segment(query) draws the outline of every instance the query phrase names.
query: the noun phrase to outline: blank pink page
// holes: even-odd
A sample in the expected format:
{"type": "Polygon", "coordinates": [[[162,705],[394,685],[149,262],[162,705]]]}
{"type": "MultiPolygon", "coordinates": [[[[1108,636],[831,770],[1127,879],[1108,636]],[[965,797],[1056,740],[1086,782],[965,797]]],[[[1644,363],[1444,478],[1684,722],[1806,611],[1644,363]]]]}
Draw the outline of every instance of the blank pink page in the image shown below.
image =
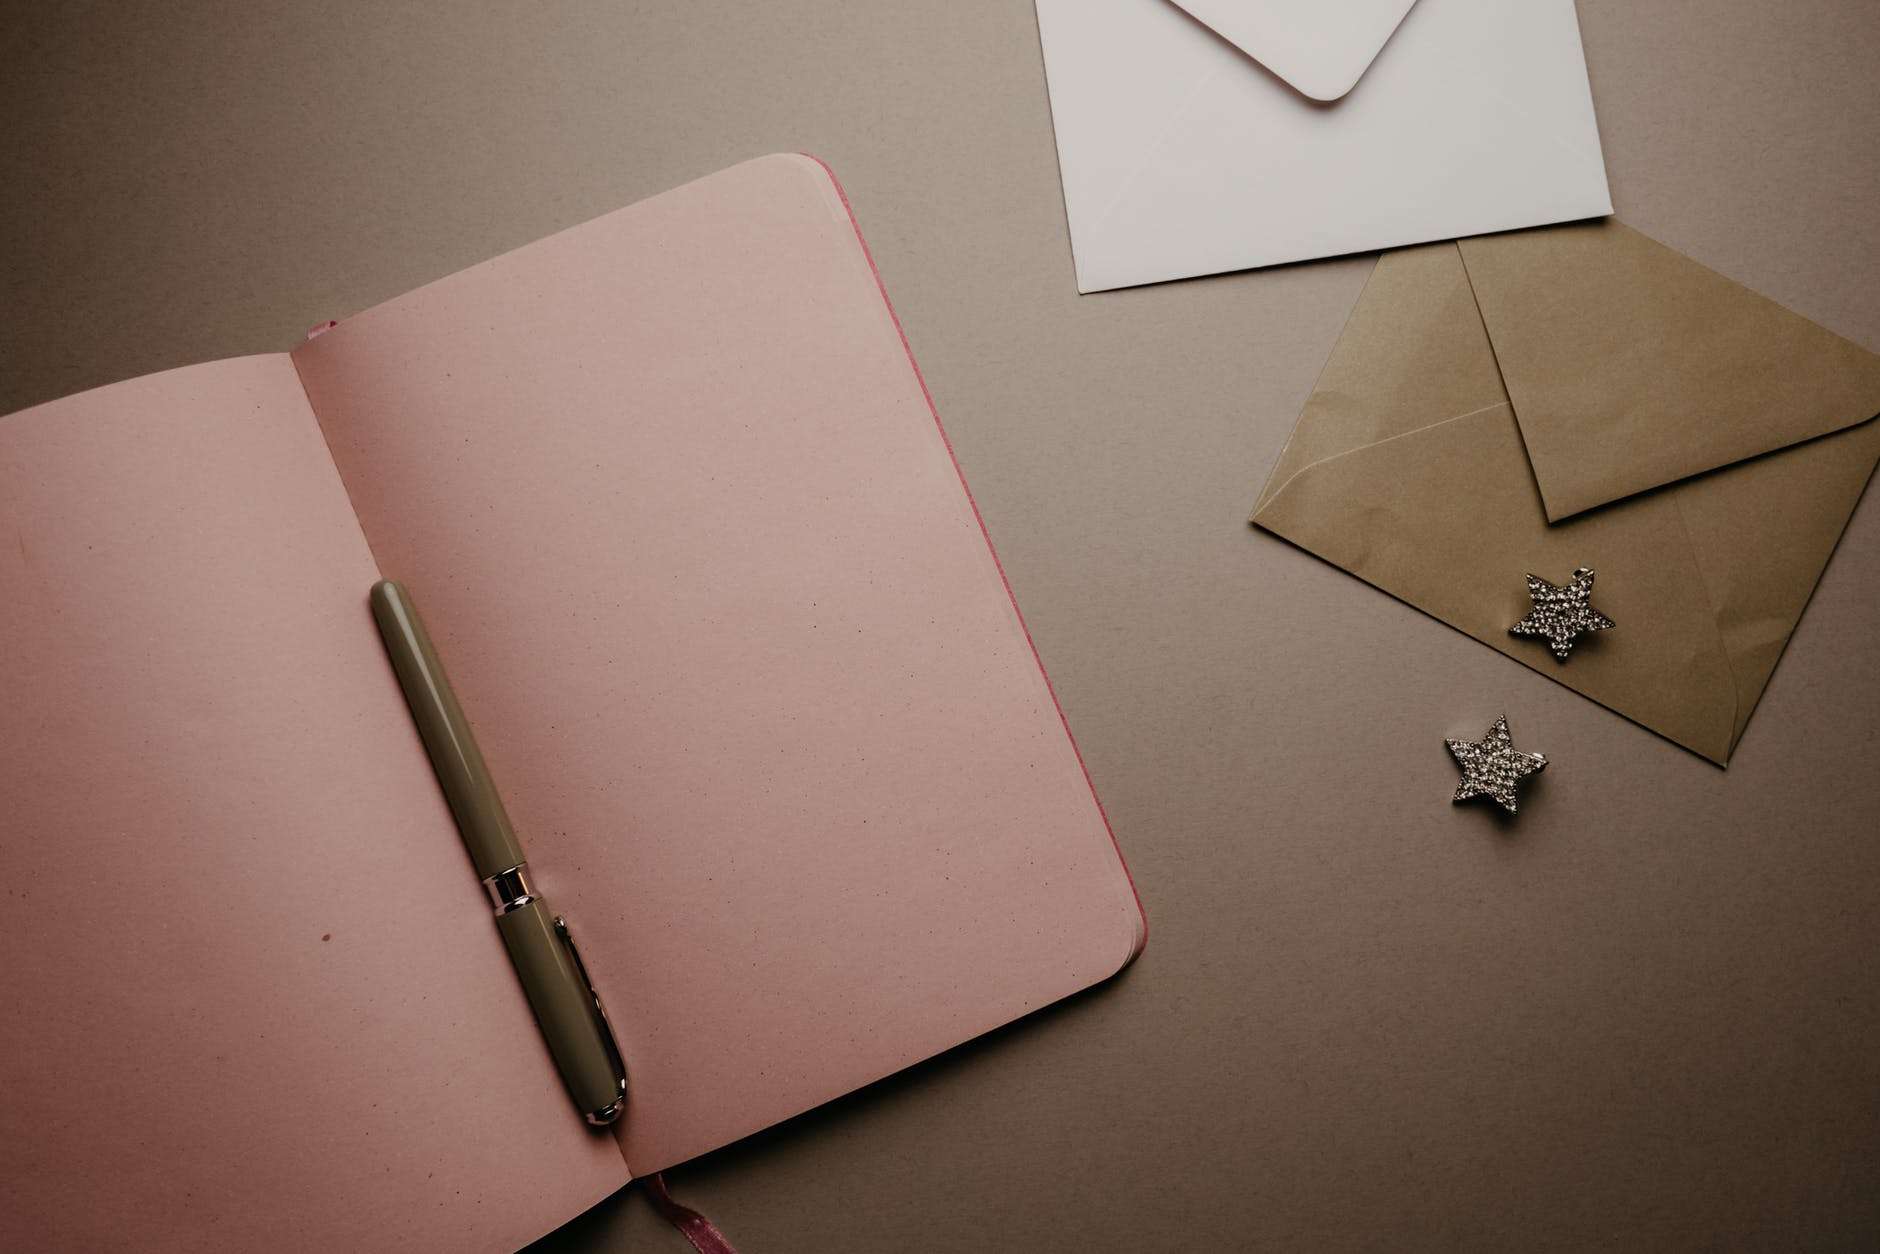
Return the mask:
{"type": "Polygon", "coordinates": [[[120,383],[0,418],[0,999],[0,1242],[5,1251],[391,1250],[504,1254],[571,1218],[626,1181],[616,1144],[585,1133],[542,1046],[364,606],[376,570],[286,354],[210,363],[120,383]]]}
{"type": "Polygon", "coordinates": [[[731,1141],[929,1056],[1118,972],[1139,948],[1143,924],[1127,876],[837,186],[813,159],[780,155],[753,161],[480,265],[351,319],[294,352],[296,363],[381,568],[409,585],[455,678],[548,900],[567,910],[621,1034],[633,1083],[621,1144],[640,1175],[731,1141]]]}

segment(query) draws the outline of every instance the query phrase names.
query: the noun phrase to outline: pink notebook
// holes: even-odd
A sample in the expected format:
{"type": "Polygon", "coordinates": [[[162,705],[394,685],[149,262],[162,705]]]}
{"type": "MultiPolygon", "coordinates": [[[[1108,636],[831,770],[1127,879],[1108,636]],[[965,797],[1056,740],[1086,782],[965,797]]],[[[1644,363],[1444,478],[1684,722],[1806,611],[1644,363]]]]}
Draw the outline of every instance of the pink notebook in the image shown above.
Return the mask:
{"type": "Polygon", "coordinates": [[[472,268],[348,320],[290,353],[207,363],[105,387],[0,419],[0,840],[7,896],[0,922],[0,1248],[513,1250],[632,1180],[752,1133],[1114,975],[1142,948],[1145,924],[1121,859],[838,186],[815,160],[779,155],[747,163],[472,268]],[[365,595],[380,576],[402,579],[424,610],[547,898],[571,920],[630,1069],[630,1105],[614,1134],[590,1132],[561,1088],[374,630],[365,595]]]}

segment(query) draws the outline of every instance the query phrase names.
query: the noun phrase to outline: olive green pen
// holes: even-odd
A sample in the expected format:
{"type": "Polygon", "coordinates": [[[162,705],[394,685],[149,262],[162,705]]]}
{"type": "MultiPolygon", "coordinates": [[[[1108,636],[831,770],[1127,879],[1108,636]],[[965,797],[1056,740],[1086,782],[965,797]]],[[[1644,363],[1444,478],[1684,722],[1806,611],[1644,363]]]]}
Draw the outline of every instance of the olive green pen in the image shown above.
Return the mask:
{"type": "Polygon", "coordinates": [[[562,917],[553,916],[530,884],[523,852],[468,723],[408,593],[395,581],[374,584],[369,597],[373,616],[458,829],[494,906],[497,926],[568,1091],[590,1125],[607,1125],[620,1117],[626,1101],[626,1074],[610,1026],[562,917]]]}

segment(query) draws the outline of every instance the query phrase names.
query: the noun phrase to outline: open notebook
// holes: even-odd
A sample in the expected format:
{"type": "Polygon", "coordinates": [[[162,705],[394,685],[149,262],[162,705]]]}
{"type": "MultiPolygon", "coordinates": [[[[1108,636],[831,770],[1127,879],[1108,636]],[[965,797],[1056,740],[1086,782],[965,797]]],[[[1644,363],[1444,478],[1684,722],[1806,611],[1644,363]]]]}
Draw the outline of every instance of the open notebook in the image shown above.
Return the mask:
{"type": "Polygon", "coordinates": [[[789,1117],[1113,975],[1141,948],[1145,926],[1121,860],[838,186],[811,158],[757,159],[472,268],[341,323],[293,351],[192,366],[99,389],[0,419],[0,847],[7,897],[0,915],[0,1248],[513,1250],[628,1182],[789,1117]],[[632,1077],[628,1111],[612,1135],[585,1127],[552,1067],[376,634],[365,596],[380,575],[402,579],[423,608],[547,898],[570,918],[632,1077]]]}

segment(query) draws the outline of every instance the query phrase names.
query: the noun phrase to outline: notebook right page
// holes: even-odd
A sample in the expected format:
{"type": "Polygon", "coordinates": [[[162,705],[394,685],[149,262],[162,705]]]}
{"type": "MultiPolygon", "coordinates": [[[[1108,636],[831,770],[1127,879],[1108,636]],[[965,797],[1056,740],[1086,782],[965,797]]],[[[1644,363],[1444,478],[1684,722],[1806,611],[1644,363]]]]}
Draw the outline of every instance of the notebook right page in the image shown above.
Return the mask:
{"type": "Polygon", "coordinates": [[[297,350],[296,362],[381,569],[410,587],[460,691],[548,901],[567,912],[620,1034],[632,1081],[621,1145],[637,1175],[695,1156],[858,1087],[1112,975],[1139,950],[1144,926],[1128,877],[839,189],[813,159],[780,155],[747,163],[478,266],[351,319],[297,350]]]}

